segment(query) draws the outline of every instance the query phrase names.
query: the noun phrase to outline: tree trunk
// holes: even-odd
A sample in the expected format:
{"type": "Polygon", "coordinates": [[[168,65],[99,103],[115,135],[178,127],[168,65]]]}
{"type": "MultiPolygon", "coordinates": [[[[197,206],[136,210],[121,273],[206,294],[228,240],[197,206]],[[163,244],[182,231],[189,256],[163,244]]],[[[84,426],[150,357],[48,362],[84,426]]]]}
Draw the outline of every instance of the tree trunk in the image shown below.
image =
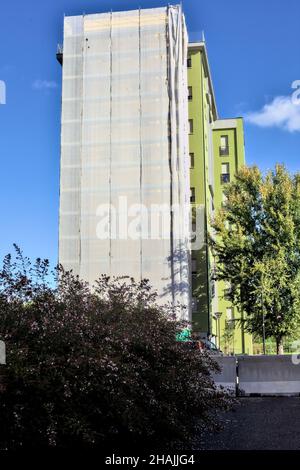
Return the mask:
{"type": "Polygon", "coordinates": [[[277,355],[283,355],[284,353],[283,342],[283,338],[276,338],[276,343],[277,355]]]}

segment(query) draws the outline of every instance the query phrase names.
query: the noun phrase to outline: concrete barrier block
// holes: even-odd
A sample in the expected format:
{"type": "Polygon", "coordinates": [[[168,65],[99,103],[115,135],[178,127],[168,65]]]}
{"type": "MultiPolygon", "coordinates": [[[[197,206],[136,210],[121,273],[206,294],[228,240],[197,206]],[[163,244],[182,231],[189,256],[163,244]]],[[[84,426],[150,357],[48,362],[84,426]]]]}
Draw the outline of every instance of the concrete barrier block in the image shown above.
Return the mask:
{"type": "Polygon", "coordinates": [[[300,365],[293,364],[291,355],[285,355],[279,356],[242,356],[238,357],[238,384],[239,394],[244,395],[300,395],[300,365]]]}
{"type": "Polygon", "coordinates": [[[213,374],[213,378],[217,386],[225,389],[231,394],[235,395],[236,393],[237,378],[236,371],[236,357],[232,356],[214,356],[213,358],[219,365],[221,369],[220,373],[213,374]]]}

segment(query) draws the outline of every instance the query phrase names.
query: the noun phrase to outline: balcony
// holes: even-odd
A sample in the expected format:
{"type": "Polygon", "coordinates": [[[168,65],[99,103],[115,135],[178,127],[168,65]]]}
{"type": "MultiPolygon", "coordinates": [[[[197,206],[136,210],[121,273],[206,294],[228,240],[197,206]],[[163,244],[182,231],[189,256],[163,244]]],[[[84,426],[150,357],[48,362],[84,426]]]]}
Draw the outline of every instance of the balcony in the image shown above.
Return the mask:
{"type": "Polygon", "coordinates": [[[219,149],[219,155],[222,156],[229,156],[229,146],[225,146],[227,147],[220,146],[219,149]]]}
{"type": "Polygon", "coordinates": [[[224,173],[226,174],[221,174],[221,184],[231,183],[230,182],[230,174],[228,173],[224,173]]]}

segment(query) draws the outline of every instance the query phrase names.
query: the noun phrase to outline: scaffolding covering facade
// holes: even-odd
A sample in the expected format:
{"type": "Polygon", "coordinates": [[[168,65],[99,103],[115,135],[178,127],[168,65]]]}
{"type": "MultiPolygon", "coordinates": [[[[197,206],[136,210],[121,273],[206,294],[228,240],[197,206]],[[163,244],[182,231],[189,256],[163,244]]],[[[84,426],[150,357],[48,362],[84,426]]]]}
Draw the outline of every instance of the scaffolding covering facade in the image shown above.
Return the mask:
{"type": "Polygon", "coordinates": [[[181,317],[190,318],[189,214],[188,104],[187,99],[187,36],[184,18],[180,5],[161,8],[66,17],[64,23],[62,114],[61,149],[59,253],[59,263],[93,285],[101,273],[113,276],[127,275],[139,280],[147,278],[158,292],[162,303],[181,304],[181,317]],[[157,237],[153,230],[154,221],[164,207],[163,230],[157,237]]]}

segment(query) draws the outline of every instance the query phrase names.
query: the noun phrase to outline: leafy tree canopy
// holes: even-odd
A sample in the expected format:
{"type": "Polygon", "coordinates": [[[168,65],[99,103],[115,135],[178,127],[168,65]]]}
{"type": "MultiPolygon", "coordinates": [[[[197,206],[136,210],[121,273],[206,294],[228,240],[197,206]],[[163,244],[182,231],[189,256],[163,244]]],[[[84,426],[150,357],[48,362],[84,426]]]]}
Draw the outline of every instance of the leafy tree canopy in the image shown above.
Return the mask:
{"type": "Polygon", "coordinates": [[[290,175],[283,165],[276,165],[275,169],[264,176],[257,167],[243,167],[237,175],[235,180],[225,188],[226,203],[217,213],[212,223],[214,234],[211,238],[211,245],[218,261],[216,274],[217,278],[229,282],[231,287],[230,298],[233,303],[246,314],[246,327],[248,331],[262,335],[263,312],[264,312],[266,337],[275,337],[277,343],[278,351],[282,351],[282,341],[284,337],[293,334],[299,326],[300,318],[300,174],[290,175]]]}

